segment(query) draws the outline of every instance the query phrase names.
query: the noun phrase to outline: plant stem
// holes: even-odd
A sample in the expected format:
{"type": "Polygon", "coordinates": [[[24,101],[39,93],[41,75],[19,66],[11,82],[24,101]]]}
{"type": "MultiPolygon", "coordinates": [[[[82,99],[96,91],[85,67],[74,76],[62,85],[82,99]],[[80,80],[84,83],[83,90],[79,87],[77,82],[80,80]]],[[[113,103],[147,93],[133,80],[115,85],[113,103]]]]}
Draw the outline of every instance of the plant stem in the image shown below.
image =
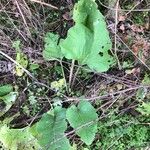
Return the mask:
{"type": "Polygon", "coordinates": [[[62,63],[62,59],[59,61],[61,66],[62,72],[63,77],[65,81],[65,85],[67,93],[69,92],[66,79],[64,71],[64,68],[62,63]]]}
{"type": "Polygon", "coordinates": [[[70,69],[69,82],[69,87],[70,89],[71,85],[73,73],[75,62],[75,60],[72,60],[71,68],[70,69]]]}
{"type": "Polygon", "coordinates": [[[75,81],[76,77],[81,67],[79,66],[76,71],[73,78],[72,83],[71,87],[72,86],[73,88],[75,81]]]}

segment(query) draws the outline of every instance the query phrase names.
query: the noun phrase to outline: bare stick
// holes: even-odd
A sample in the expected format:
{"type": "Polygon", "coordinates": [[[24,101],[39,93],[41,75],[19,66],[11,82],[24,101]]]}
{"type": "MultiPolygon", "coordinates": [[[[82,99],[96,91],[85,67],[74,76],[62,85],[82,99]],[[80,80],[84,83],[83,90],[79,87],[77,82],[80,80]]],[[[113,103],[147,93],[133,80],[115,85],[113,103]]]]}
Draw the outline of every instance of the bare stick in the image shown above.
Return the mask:
{"type": "Polygon", "coordinates": [[[132,7],[132,8],[128,13],[127,11],[126,16],[132,12],[139,4],[143,2],[143,0],[139,1],[138,1],[136,5],[132,7]]]}
{"type": "Polygon", "coordinates": [[[72,85],[71,85],[73,88],[75,81],[76,77],[80,69],[80,66],[79,66],[76,71],[75,73],[72,81],[72,85]]]}
{"type": "MultiPolygon", "coordinates": [[[[115,33],[118,33],[117,32],[118,16],[118,10],[119,4],[119,0],[118,0],[116,4],[115,18],[115,33]]],[[[114,43],[115,49],[115,56],[117,60],[119,69],[121,70],[121,67],[120,62],[117,55],[117,38],[116,34],[115,35],[115,45],[114,43]]]]}
{"type": "Polygon", "coordinates": [[[64,68],[62,63],[62,59],[61,58],[60,63],[62,71],[63,79],[64,77],[65,83],[66,91],[69,92],[66,79],[64,71],[64,68]]]}
{"type": "Polygon", "coordinates": [[[70,69],[69,82],[69,87],[71,87],[71,85],[73,73],[75,62],[75,60],[72,60],[71,68],[70,69]]]}
{"type": "MultiPolygon", "coordinates": [[[[140,12],[147,11],[145,12],[150,11],[150,9],[132,9],[134,10],[128,9],[117,9],[120,11],[129,12],[127,11],[131,12],[129,11],[136,12],[140,12]]],[[[106,5],[101,2],[101,0],[98,0],[99,4],[108,9],[113,10],[114,10],[115,12],[116,8],[113,8],[106,5]]]]}
{"type": "Polygon", "coordinates": [[[57,7],[47,3],[36,0],[30,0],[30,1],[38,3],[52,8],[53,9],[59,10],[58,9],[57,7]]]}
{"type": "Polygon", "coordinates": [[[17,1],[18,0],[15,0],[15,2],[20,13],[24,23],[27,29],[28,34],[31,35],[30,31],[25,18],[19,5],[17,1]]]}

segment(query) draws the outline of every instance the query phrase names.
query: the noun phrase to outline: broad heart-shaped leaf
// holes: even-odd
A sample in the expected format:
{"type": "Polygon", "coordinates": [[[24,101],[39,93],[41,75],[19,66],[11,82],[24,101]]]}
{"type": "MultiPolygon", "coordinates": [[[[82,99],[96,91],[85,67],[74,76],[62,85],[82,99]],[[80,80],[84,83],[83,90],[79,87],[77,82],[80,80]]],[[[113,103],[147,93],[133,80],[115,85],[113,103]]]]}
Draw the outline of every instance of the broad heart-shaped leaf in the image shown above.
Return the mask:
{"type": "Polygon", "coordinates": [[[63,53],[62,55],[60,47],[58,44],[58,42],[59,36],[55,34],[48,32],[46,35],[45,40],[44,38],[45,42],[45,47],[43,53],[43,57],[47,60],[52,60],[57,58],[61,58],[63,57],[63,53]]]}
{"type": "MultiPolygon", "coordinates": [[[[82,24],[90,30],[93,36],[94,37],[89,37],[93,39],[93,40],[91,44],[91,48],[90,50],[92,54],[97,52],[97,53],[101,52],[105,52],[112,48],[110,47],[112,46],[108,31],[106,27],[106,25],[104,17],[100,12],[97,7],[97,5],[95,2],[95,0],[79,0],[79,2],[75,5],[73,14],[73,18],[77,25],[78,24],[82,24]]],[[[78,34],[79,36],[81,35],[79,34],[78,34]]]]}
{"type": "Polygon", "coordinates": [[[60,44],[61,50],[65,57],[69,59],[73,59],[78,61],[81,65],[87,64],[91,69],[95,69],[100,72],[106,71],[109,69],[110,65],[114,63],[114,62],[111,57],[108,53],[108,50],[110,50],[112,46],[108,31],[107,30],[105,21],[103,15],[100,13],[94,0],[79,0],[79,1],[75,6],[73,14],[73,18],[75,22],[75,25],[68,31],[68,35],[66,39],[60,44]],[[100,62],[103,62],[103,64],[100,64],[100,62]],[[102,68],[101,66],[99,67],[98,65],[102,65],[102,68]],[[98,61],[91,60],[94,59],[98,61]],[[100,53],[101,55],[98,54],[100,53]]]}
{"type": "Polygon", "coordinates": [[[71,126],[76,130],[76,134],[82,138],[80,139],[88,145],[90,145],[93,141],[95,137],[95,133],[97,132],[97,123],[95,122],[98,117],[98,116],[94,107],[87,101],[81,101],[78,105],[78,107],[77,107],[74,105],[72,105],[68,110],[67,108],[66,116],[71,126]]]}
{"type": "Polygon", "coordinates": [[[54,111],[54,115],[51,115],[47,113],[43,115],[43,116],[39,122],[33,126],[31,130],[32,134],[36,137],[41,147],[46,150],[68,150],[70,149],[70,145],[68,140],[65,136],[64,133],[67,128],[67,123],[65,119],[66,119],[66,109],[59,107],[55,107],[54,111]]]}

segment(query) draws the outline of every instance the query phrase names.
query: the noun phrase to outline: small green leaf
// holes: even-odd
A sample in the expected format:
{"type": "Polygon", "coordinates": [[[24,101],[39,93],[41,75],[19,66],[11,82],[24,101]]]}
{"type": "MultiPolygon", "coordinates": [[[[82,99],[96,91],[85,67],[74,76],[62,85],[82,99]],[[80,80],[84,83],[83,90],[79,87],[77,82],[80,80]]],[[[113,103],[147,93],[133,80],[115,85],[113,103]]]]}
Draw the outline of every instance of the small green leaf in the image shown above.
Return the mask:
{"type": "Polygon", "coordinates": [[[45,40],[44,38],[45,42],[45,47],[43,53],[43,55],[44,59],[48,60],[52,60],[58,58],[62,58],[63,56],[61,52],[60,45],[59,47],[58,42],[59,36],[55,34],[48,32],[46,35],[45,40]]]}
{"type": "MultiPolygon", "coordinates": [[[[22,67],[26,69],[28,65],[28,61],[27,57],[23,52],[19,51],[18,50],[16,57],[17,64],[18,62],[22,67]]],[[[19,67],[21,66],[16,65],[15,72],[17,76],[22,76],[24,72],[25,71],[21,68],[19,67]]]]}
{"type": "Polygon", "coordinates": [[[11,92],[12,90],[13,92],[13,88],[12,85],[8,84],[6,85],[0,86],[0,96],[3,96],[11,92]]]}
{"type": "Polygon", "coordinates": [[[32,71],[35,71],[33,70],[39,69],[40,66],[38,64],[32,63],[30,64],[30,68],[28,68],[32,71]]]}
{"type": "MultiPolygon", "coordinates": [[[[16,40],[18,41],[14,41],[12,47],[16,49],[16,62],[22,66],[22,67],[26,69],[28,65],[28,60],[26,55],[21,51],[20,46],[20,40],[16,40]]],[[[16,75],[18,76],[22,76],[24,72],[24,71],[20,66],[16,65],[15,70],[16,75]]]]}
{"type": "Polygon", "coordinates": [[[150,78],[148,74],[145,74],[143,81],[142,79],[142,84],[145,85],[149,85],[150,83],[150,78]]]}
{"type": "Polygon", "coordinates": [[[20,40],[17,40],[13,42],[12,47],[16,49],[16,51],[20,51],[20,40]]]}
{"type": "Polygon", "coordinates": [[[130,68],[134,67],[133,62],[129,61],[123,61],[122,68],[127,69],[125,68],[130,68]]]}
{"type": "Polygon", "coordinates": [[[65,79],[63,78],[61,79],[60,79],[57,81],[55,81],[51,82],[51,88],[57,91],[58,91],[62,89],[63,89],[63,88],[65,85],[65,79]]]}
{"type": "Polygon", "coordinates": [[[68,150],[70,149],[70,145],[68,140],[65,136],[64,133],[67,128],[67,122],[65,121],[66,117],[66,110],[63,108],[59,107],[55,107],[54,111],[54,115],[51,115],[47,113],[43,115],[42,119],[32,127],[31,131],[33,134],[37,139],[39,143],[43,149],[52,150],[60,150],[58,149],[64,150],[68,150]]]}
{"type": "Polygon", "coordinates": [[[98,116],[94,107],[87,101],[81,101],[78,105],[78,107],[77,107],[74,105],[72,105],[68,110],[67,108],[66,116],[70,124],[75,130],[77,135],[81,137],[81,140],[87,144],[88,145],[90,145],[93,141],[95,137],[95,135],[97,131],[97,123],[95,122],[98,117],[98,116]]]}
{"type": "Polygon", "coordinates": [[[148,103],[143,102],[142,105],[140,105],[137,109],[140,113],[141,111],[141,114],[149,116],[150,114],[150,102],[148,103]]]}
{"type": "Polygon", "coordinates": [[[0,112],[0,116],[1,116],[8,111],[15,102],[18,95],[18,93],[16,92],[10,92],[10,93],[0,98],[4,101],[4,102],[6,106],[7,107],[3,108],[5,109],[0,112]]]}
{"type": "Polygon", "coordinates": [[[136,95],[136,99],[140,101],[141,101],[142,99],[143,101],[146,96],[148,91],[147,88],[143,87],[144,88],[139,88],[137,91],[136,95]]]}

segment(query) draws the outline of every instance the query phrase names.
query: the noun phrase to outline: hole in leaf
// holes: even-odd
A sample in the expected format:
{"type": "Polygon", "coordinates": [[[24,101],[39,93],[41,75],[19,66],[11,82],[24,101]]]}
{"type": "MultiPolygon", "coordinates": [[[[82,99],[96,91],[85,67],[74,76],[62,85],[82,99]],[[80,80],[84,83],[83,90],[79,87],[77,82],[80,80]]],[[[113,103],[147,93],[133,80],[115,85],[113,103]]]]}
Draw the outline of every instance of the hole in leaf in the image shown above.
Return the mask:
{"type": "Polygon", "coordinates": [[[112,55],[111,51],[109,50],[108,49],[108,54],[111,55],[112,55]]]}
{"type": "Polygon", "coordinates": [[[99,54],[102,58],[103,56],[103,52],[99,52],[99,54]]]}

